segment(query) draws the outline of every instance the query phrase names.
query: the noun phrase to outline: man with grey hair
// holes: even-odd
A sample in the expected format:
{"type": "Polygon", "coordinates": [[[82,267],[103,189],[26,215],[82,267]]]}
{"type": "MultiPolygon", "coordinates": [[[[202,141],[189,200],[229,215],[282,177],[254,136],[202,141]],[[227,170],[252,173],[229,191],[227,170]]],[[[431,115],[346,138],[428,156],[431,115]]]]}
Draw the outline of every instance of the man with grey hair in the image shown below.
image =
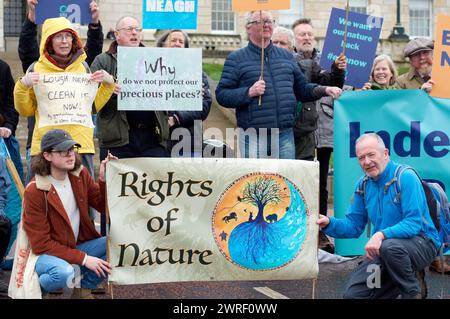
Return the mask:
{"type": "Polygon", "coordinates": [[[242,157],[274,157],[288,159],[295,159],[295,151],[293,129],[295,108],[298,100],[306,102],[328,95],[339,97],[342,89],[335,87],[323,86],[307,83],[298,65],[289,51],[274,46],[271,40],[273,32],[274,22],[271,12],[265,11],[253,11],[247,17],[246,29],[249,41],[247,46],[230,54],[225,62],[221,78],[216,90],[216,99],[222,106],[236,109],[237,125],[241,130],[254,129],[255,133],[256,143],[251,143],[244,133],[239,140],[242,157]],[[264,78],[261,78],[261,63],[264,67],[264,78]],[[269,149],[272,154],[263,154],[269,149]]]}
{"type": "MultiPolygon", "coordinates": [[[[104,160],[109,152],[120,158],[141,157],[167,157],[168,155],[165,145],[169,135],[169,129],[166,115],[162,112],[144,111],[121,111],[117,110],[117,93],[113,95],[104,107],[99,113],[97,119],[98,131],[97,135],[99,140],[100,152],[100,160],[104,160]]],[[[126,16],[119,19],[116,25],[115,36],[115,40],[111,44],[108,51],[97,56],[92,64],[91,69],[93,72],[99,69],[103,69],[110,73],[116,80],[117,76],[117,46],[134,47],[143,47],[141,40],[141,33],[142,29],[138,20],[134,17],[126,16]]]]}
{"type": "Polygon", "coordinates": [[[431,73],[433,61],[433,55],[434,43],[432,40],[425,38],[417,38],[408,42],[404,50],[404,57],[409,59],[410,68],[409,72],[398,77],[395,84],[395,87],[401,89],[417,89],[422,88],[424,89],[428,86],[422,87],[431,80],[431,73]]]}
{"type": "Polygon", "coordinates": [[[286,49],[293,53],[294,50],[294,36],[293,31],[281,26],[279,26],[274,29],[272,37],[272,43],[276,46],[286,49]]]}
{"type": "Polygon", "coordinates": [[[365,259],[355,270],[351,275],[344,294],[344,298],[368,299],[389,298],[397,298],[399,294],[403,299],[416,298],[426,298],[426,288],[424,268],[428,266],[436,256],[441,243],[436,229],[430,215],[424,190],[420,180],[416,173],[410,169],[405,169],[401,174],[401,202],[397,204],[394,200],[397,194],[395,186],[398,169],[401,165],[390,160],[389,152],[380,136],[374,133],[367,133],[358,138],[356,142],[356,156],[365,175],[358,180],[351,204],[344,219],[338,219],[321,215],[316,222],[326,234],[338,238],[358,238],[363,232],[367,225],[373,224],[373,233],[365,247],[365,259]],[[375,282],[371,281],[375,277],[375,282]]]}
{"type": "MultiPolygon", "coordinates": [[[[329,163],[333,149],[332,134],[333,128],[332,121],[327,121],[329,114],[322,116],[322,107],[330,107],[332,110],[333,102],[331,98],[326,97],[316,101],[304,103],[299,102],[297,107],[295,127],[294,128],[296,159],[314,161],[316,146],[317,148],[317,158],[320,164],[320,189],[319,212],[324,215],[327,215],[328,203],[328,198],[327,181],[329,169],[329,163]],[[321,125],[317,132],[319,121],[321,125]],[[321,134],[321,132],[328,132],[328,134],[321,134]]],[[[320,52],[315,48],[316,44],[312,23],[310,19],[306,18],[302,18],[295,21],[292,26],[295,38],[295,48],[296,52],[295,57],[299,65],[308,81],[322,85],[331,85],[343,88],[345,79],[346,59],[343,55],[338,57],[331,67],[331,71],[323,69],[320,65],[320,52]]],[[[324,234],[320,231],[319,240],[319,248],[334,254],[334,246],[324,234]]]]}

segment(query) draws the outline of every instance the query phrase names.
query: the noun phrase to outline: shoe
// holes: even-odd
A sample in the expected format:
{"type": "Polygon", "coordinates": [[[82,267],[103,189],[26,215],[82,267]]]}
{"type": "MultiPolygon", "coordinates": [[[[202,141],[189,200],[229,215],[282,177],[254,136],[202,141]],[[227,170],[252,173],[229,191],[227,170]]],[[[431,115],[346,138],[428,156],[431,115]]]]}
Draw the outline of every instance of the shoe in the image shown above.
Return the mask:
{"type": "Polygon", "coordinates": [[[95,295],[104,294],[106,293],[106,288],[104,287],[106,286],[100,285],[94,289],[91,290],[91,293],[95,295]]]}
{"type": "Polygon", "coordinates": [[[91,289],[81,288],[74,288],[72,294],[71,299],[95,299],[91,292],[91,289]]]}
{"type": "Polygon", "coordinates": [[[415,297],[417,297],[416,299],[426,299],[428,294],[428,290],[427,285],[425,279],[425,270],[418,270],[420,271],[416,271],[416,276],[419,282],[420,293],[415,297]],[[419,297],[420,295],[420,298],[419,297]]]}
{"type": "Polygon", "coordinates": [[[335,248],[334,246],[326,235],[321,231],[319,231],[319,249],[321,249],[331,254],[334,254],[335,250],[335,248]]]}
{"type": "Polygon", "coordinates": [[[450,265],[446,262],[445,257],[443,264],[440,257],[435,258],[433,261],[430,265],[430,270],[443,274],[450,274],[450,265]]]}

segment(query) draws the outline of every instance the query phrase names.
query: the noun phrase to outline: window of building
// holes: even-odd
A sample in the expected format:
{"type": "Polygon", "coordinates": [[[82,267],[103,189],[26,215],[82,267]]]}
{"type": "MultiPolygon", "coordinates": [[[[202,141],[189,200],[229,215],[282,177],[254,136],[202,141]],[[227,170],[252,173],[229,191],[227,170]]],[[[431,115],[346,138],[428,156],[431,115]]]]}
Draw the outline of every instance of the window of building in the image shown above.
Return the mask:
{"type": "Polygon", "coordinates": [[[212,0],[212,32],[220,32],[229,33],[235,31],[235,14],[232,10],[232,0],[212,0]]]}
{"type": "Polygon", "coordinates": [[[277,24],[286,28],[290,29],[294,21],[302,17],[303,13],[303,0],[291,0],[291,5],[289,10],[281,10],[277,11],[279,12],[277,24]]]}
{"type": "Polygon", "coordinates": [[[368,5],[367,0],[350,0],[349,3],[349,11],[365,14],[367,14],[367,7],[368,5]]]}
{"type": "Polygon", "coordinates": [[[19,36],[20,34],[22,24],[25,15],[26,1],[9,0],[5,0],[1,2],[4,3],[4,36],[19,36]]]}
{"type": "Polygon", "coordinates": [[[409,0],[409,33],[410,37],[431,37],[432,5],[432,0],[409,0]]]}

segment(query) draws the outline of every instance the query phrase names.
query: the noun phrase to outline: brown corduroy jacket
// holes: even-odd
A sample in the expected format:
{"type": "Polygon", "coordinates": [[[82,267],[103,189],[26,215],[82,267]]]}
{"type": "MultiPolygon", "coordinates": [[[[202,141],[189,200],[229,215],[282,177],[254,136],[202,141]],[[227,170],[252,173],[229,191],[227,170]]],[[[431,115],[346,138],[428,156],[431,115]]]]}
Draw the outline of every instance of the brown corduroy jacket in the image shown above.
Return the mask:
{"type": "Polygon", "coordinates": [[[29,239],[32,251],[37,255],[46,254],[61,258],[69,263],[81,265],[85,257],[85,253],[76,249],[76,245],[101,237],[96,230],[93,222],[89,216],[88,207],[90,206],[101,212],[105,212],[105,183],[102,182],[96,183],[89,174],[86,168],[81,167],[77,170],[69,173],[69,178],[80,214],[80,222],[78,240],[76,240],[70,222],[69,218],[59,197],[48,176],[44,176],[36,175],[34,180],[29,183],[24,192],[23,217],[23,227],[29,239]],[[46,214],[46,205],[48,209],[46,214]]]}

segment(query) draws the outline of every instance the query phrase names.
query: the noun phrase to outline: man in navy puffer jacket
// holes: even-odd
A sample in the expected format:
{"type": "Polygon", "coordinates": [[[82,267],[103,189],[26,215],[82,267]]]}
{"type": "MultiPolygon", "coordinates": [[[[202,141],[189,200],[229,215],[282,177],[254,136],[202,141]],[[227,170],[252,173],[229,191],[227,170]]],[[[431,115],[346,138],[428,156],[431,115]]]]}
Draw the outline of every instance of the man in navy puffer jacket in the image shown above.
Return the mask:
{"type": "Polygon", "coordinates": [[[307,82],[292,54],[286,50],[273,46],[271,40],[274,22],[270,12],[264,11],[252,11],[247,17],[246,29],[249,41],[248,46],[232,53],[226,59],[221,79],[216,90],[216,99],[222,106],[236,109],[237,125],[246,132],[240,132],[240,149],[242,157],[267,157],[289,159],[295,159],[295,148],[293,132],[295,110],[298,101],[314,101],[326,95],[338,98],[342,92],[340,88],[316,85],[307,82]],[[261,79],[261,46],[264,46],[264,79],[261,79]],[[261,22],[264,26],[261,33],[261,22]],[[261,95],[261,105],[258,104],[261,95]]]}

